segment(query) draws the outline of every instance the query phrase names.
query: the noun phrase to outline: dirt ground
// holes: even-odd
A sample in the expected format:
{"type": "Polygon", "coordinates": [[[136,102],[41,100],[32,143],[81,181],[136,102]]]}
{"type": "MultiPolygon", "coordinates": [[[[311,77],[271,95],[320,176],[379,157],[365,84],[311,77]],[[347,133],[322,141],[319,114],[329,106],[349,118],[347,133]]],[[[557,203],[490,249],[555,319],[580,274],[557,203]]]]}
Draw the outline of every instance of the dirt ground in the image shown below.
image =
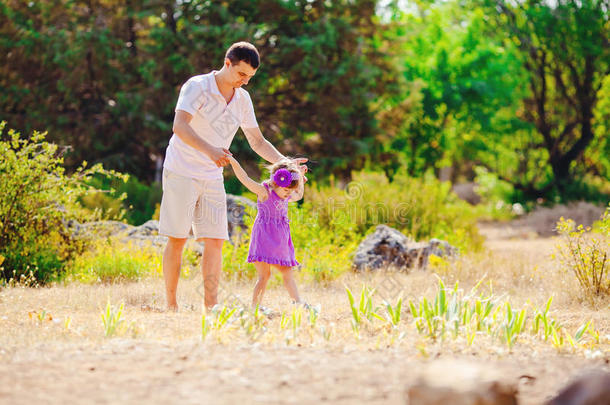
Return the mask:
{"type": "MultiPolygon", "coordinates": [[[[307,347],[269,347],[217,345],[205,345],[195,342],[188,344],[141,343],[114,340],[97,347],[45,345],[14,353],[0,365],[0,402],[10,404],[55,403],[164,403],[199,404],[287,404],[322,403],[345,404],[405,404],[405,388],[417,380],[419,371],[426,362],[412,353],[393,350],[362,351],[307,347]]],[[[515,382],[519,389],[520,404],[541,404],[579,371],[592,367],[609,366],[602,360],[589,361],[582,359],[554,355],[536,356],[513,356],[509,358],[486,359],[487,365],[502,371],[506,380],[515,382]]],[[[455,354],[448,357],[462,359],[467,357],[455,354]]]]}
{"type": "MultiPolygon", "coordinates": [[[[473,361],[502,375],[502,380],[514,383],[519,391],[519,403],[525,405],[542,404],[574,377],[592,368],[610,371],[610,352],[604,349],[592,355],[558,353],[550,346],[545,348],[522,346],[510,353],[505,350],[473,347],[464,352],[457,346],[429,346],[424,354],[414,342],[393,347],[362,345],[338,337],[329,343],[319,342],[308,345],[287,345],[282,342],[255,343],[208,340],[201,342],[199,312],[195,309],[169,314],[143,311],[143,304],[160,305],[160,297],[152,298],[148,288],[162,289],[160,280],[142,286],[124,287],[132,290],[67,289],[59,291],[59,287],[35,290],[14,288],[0,291],[0,389],[0,404],[112,403],[285,404],[331,403],[336,404],[405,404],[405,390],[417,380],[426,366],[442,360],[473,361]],[[109,292],[115,295],[126,295],[126,317],[139,322],[144,330],[139,337],[104,339],[99,332],[99,307],[109,292]],[[26,311],[44,306],[59,320],[71,314],[74,333],[59,338],[61,325],[33,326],[26,311]]],[[[549,253],[553,243],[546,239],[526,240],[495,239],[488,242],[489,249],[508,257],[549,253]]],[[[323,306],[334,307],[334,300],[341,302],[342,308],[331,314],[337,322],[348,322],[350,315],[341,286],[330,286],[315,297],[323,306]]],[[[598,315],[598,326],[607,334],[608,309],[598,315]]],[[[284,292],[278,288],[269,292],[274,306],[283,296],[284,292]]],[[[180,287],[184,292],[194,285],[183,281],[180,287]]],[[[197,301],[194,295],[183,299],[186,304],[197,301]]],[[[304,293],[311,296],[315,293],[304,286],[304,293]]],[[[247,294],[249,286],[244,286],[243,293],[247,294]]]]}

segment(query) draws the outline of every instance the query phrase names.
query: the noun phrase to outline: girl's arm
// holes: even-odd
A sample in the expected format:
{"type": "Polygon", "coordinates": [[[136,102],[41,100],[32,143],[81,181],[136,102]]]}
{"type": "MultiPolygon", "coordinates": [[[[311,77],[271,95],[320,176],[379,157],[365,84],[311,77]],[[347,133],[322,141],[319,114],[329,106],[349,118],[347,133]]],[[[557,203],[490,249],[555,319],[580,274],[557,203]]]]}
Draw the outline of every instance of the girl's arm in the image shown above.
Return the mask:
{"type": "Polygon", "coordinates": [[[264,201],[268,198],[268,192],[262,184],[258,183],[250,178],[245,171],[234,157],[228,156],[231,165],[233,169],[235,174],[242,184],[249,190],[257,195],[259,200],[264,201]]]}

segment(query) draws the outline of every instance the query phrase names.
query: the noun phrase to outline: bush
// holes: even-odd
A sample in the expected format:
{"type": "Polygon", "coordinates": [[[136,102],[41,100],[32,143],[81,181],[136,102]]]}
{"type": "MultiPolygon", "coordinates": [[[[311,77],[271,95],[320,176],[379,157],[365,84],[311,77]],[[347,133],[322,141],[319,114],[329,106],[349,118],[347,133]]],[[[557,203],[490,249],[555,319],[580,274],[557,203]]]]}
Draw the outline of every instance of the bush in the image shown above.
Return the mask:
{"type": "Polygon", "coordinates": [[[99,218],[100,212],[84,209],[78,201],[82,197],[99,190],[88,184],[94,175],[101,175],[115,178],[126,179],[123,175],[116,172],[104,170],[101,164],[88,168],[85,161],[73,174],[67,175],[63,167],[62,151],[58,146],[45,141],[46,133],[35,132],[29,139],[25,139],[17,132],[10,130],[4,135],[5,122],[0,125],[0,155],[4,156],[0,164],[0,262],[0,279],[18,281],[24,278],[35,279],[43,283],[56,278],[63,270],[64,262],[83,249],[84,243],[73,238],[69,228],[70,221],[75,220],[79,222],[92,221],[99,218]]]}
{"type": "Polygon", "coordinates": [[[81,203],[87,208],[100,210],[103,218],[111,220],[124,220],[129,224],[138,226],[154,217],[156,208],[160,204],[162,192],[160,184],[156,183],[149,185],[141,182],[133,176],[129,176],[127,181],[112,180],[104,176],[96,176],[89,184],[97,189],[106,190],[86,196],[81,199],[81,203]]]}
{"type": "Polygon", "coordinates": [[[600,221],[594,225],[597,232],[593,232],[590,228],[580,225],[576,226],[574,220],[561,218],[557,225],[557,229],[562,238],[562,242],[557,247],[558,256],[562,265],[566,271],[571,271],[577,279],[583,296],[589,303],[594,304],[596,298],[610,296],[610,277],[609,272],[610,262],[609,258],[610,252],[610,206],[605,212],[600,221]]]}
{"type": "Polygon", "coordinates": [[[162,275],[162,258],[158,250],[152,247],[144,247],[130,243],[121,243],[111,240],[99,240],[89,249],[72,260],[67,267],[65,274],[65,281],[76,281],[86,283],[111,283],[125,281],[137,281],[146,277],[158,277],[162,275]]]}
{"type": "Polygon", "coordinates": [[[322,228],[334,229],[337,225],[346,226],[353,224],[355,234],[362,236],[378,224],[385,224],[401,231],[418,240],[433,238],[445,239],[462,250],[479,249],[482,245],[482,239],[477,230],[475,213],[467,203],[458,199],[450,190],[450,183],[439,181],[433,178],[420,179],[412,178],[404,174],[396,175],[390,183],[384,173],[368,172],[353,172],[351,182],[343,189],[334,186],[333,182],[328,186],[313,185],[307,189],[306,197],[319,221],[322,228]]]}

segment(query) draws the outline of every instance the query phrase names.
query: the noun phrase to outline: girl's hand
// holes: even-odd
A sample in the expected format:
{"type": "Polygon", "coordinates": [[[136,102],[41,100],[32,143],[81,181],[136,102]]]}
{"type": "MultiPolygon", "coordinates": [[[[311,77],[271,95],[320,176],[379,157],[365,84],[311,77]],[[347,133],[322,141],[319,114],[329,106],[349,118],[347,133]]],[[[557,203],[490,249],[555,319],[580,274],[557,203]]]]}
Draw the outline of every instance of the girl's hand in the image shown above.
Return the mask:
{"type": "Polygon", "coordinates": [[[229,162],[228,157],[232,155],[227,149],[218,147],[212,147],[209,152],[209,156],[211,160],[213,160],[217,167],[221,167],[226,166],[229,162]]]}

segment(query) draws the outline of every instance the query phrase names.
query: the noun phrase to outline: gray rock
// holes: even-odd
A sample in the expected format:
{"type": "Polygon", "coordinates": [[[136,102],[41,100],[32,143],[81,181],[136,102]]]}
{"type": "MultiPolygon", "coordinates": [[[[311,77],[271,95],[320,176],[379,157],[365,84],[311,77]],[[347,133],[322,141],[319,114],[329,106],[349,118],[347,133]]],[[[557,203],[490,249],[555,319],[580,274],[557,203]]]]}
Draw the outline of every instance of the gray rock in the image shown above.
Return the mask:
{"type": "Polygon", "coordinates": [[[452,256],[457,253],[457,249],[451,246],[448,242],[436,239],[432,239],[428,242],[414,242],[397,230],[385,225],[378,225],[374,233],[366,237],[364,241],[359,245],[354,256],[353,263],[353,267],[355,271],[373,270],[391,267],[399,269],[404,269],[416,267],[423,268],[427,266],[430,254],[433,254],[440,257],[452,256]]]}
{"type": "Polygon", "coordinates": [[[550,405],[610,405],[610,372],[601,371],[594,371],[581,375],[560,391],[558,395],[547,403],[550,405]]]}
{"type": "Polygon", "coordinates": [[[156,220],[150,220],[145,223],[129,230],[122,238],[123,241],[128,242],[134,242],[141,245],[148,244],[158,248],[164,248],[167,242],[167,237],[159,234],[159,222],[156,220]]]}
{"type": "Polygon", "coordinates": [[[256,203],[247,198],[228,194],[227,197],[227,212],[229,236],[232,240],[243,231],[248,230],[244,223],[244,216],[248,207],[256,211],[256,203]]]}
{"type": "Polygon", "coordinates": [[[92,238],[101,238],[108,237],[125,232],[129,232],[134,226],[117,221],[98,221],[81,224],[73,220],[72,220],[67,223],[68,228],[72,230],[73,235],[77,237],[92,238]]]}
{"type": "MultiPolygon", "coordinates": [[[[159,222],[156,220],[150,220],[139,226],[134,226],[117,221],[98,221],[89,223],[81,224],[75,221],[69,221],[67,224],[73,235],[80,238],[100,238],[115,237],[124,242],[133,242],[139,245],[151,245],[156,248],[163,249],[167,242],[167,237],[159,234],[159,222]]],[[[236,240],[235,236],[247,229],[244,223],[244,217],[247,207],[256,208],[256,204],[247,198],[239,196],[227,195],[227,211],[229,234],[231,240],[236,240]]],[[[187,244],[186,248],[202,254],[204,248],[202,243],[190,239],[187,244]]]]}
{"type": "Polygon", "coordinates": [[[464,183],[454,184],[452,187],[452,191],[461,199],[467,202],[472,205],[478,205],[481,201],[481,196],[477,193],[477,189],[478,185],[473,182],[468,182],[464,183]]]}

